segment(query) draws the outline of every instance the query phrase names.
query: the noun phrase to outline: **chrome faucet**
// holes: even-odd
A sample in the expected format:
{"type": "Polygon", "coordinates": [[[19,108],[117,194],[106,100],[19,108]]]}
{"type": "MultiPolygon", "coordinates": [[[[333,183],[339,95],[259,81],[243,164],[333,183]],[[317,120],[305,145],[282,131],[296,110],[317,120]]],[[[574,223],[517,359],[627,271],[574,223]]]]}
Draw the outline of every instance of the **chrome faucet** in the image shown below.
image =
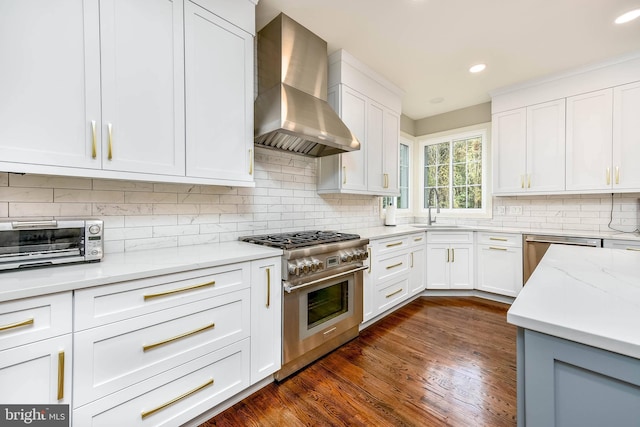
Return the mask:
{"type": "Polygon", "coordinates": [[[435,193],[435,201],[436,213],[440,213],[439,200],[438,192],[435,188],[431,188],[429,192],[428,199],[428,221],[427,225],[431,225],[435,223],[436,219],[432,217],[431,213],[431,209],[433,206],[431,204],[432,193],[435,193]]]}

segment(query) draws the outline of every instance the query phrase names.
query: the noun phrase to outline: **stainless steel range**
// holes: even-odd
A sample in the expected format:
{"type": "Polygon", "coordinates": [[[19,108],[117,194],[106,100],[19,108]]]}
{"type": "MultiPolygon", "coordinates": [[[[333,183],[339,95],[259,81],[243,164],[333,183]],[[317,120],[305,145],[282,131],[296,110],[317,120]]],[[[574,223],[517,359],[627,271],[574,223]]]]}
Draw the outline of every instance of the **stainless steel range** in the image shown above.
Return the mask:
{"type": "Polygon", "coordinates": [[[282,283],[284,288],[283,311],[283,357],[281,370],[275,375],[276,380],[281,380],[348,341],[358,336],[358,328],[363,316],[362,300],[363,282],[363,270],[368,268],[365,262],[368,258],[367,245],[369,241],[357,235],[328,231],[306,231],[302,232],[240,237],[243,241],[276,247],[284,250],[282,265],[282,283]]]}

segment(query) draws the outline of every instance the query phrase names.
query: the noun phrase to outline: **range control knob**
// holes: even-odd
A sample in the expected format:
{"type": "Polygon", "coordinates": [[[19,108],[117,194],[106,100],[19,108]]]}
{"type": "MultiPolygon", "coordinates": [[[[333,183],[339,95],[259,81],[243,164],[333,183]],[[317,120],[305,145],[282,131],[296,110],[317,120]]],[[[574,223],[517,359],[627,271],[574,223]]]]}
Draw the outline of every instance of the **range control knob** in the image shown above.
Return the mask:
{"type": "Polygon", "coordinates": [[[310,269],[310,264],[308,263],[304,263],[302,267],[302,273],[305,274],[309,273],[310,269]]]}
{"type": "Polygon", "coordinates": [[[353,261],[354,258],[352,253],[348,252],[347,252],[341,255],[341,262],[349,262],[353,261]]]}
{"type": "Polygon", "coordinates": [[[297,265],[292,263],[288,263],[288,270],[289,274],[296,276],[297,276],[300,274],[299,269],[297,265]]]}

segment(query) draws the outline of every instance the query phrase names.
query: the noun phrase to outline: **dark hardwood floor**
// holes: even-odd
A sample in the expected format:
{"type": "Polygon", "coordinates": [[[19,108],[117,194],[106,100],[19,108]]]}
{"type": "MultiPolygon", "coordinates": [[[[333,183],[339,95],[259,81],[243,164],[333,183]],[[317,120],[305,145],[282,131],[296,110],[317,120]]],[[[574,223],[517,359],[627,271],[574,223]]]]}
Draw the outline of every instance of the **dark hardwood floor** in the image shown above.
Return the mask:
{"type": "Polygon", "coordinates": [[[516,328],[506,323],[507,305],[470,297],[429,297],[416,300],[363,331],[358,338],[348,343],[279,384],[271,384],[205,423],[200,427],[223,426],[471,426],[512,427],[516,425],[516,361],[515,350],[516,328]]]}

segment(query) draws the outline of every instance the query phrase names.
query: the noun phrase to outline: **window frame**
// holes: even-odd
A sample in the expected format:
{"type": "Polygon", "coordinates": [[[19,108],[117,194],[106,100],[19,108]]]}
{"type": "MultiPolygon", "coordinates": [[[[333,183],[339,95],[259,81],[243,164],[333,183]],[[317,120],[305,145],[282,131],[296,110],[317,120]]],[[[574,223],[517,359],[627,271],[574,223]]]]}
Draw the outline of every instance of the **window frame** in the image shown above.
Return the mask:
{"type": "MultiPolygon", "coordinates": [[[[490,169],[491,168],[490,147],[490,123],[483,123],[483,124],[471,126],[433,134],[425,135],[416,139],[416,146],[418,153],[418,172],[416,176],[417,189],[416,190],[418,204],[416,210],[417,215],[427,215],[429,209],[424,207],[425,197],[425,188],[424,184],[425,180],[425,165],[424,152],[426,146],[447,142],[450,143],[455,140],[466,139],[478,136],[482,137],[482,208],[479,209],[441,208],[438,216],[452,218],[491,218],[492,214],[492,201],[490,169]]],[[[451,193],[452,182],[450,181],[449,188],[451,193]]],[[[450,157],[450,166],[452,163],[452,157],[450,157]]]]}
{"type": "Polygon", "coordinates": [[[398,196],[386,196],[380,197],[380,210],[384,217],[386,214],[386,207],[384,201],[387,198],[393,198],[396,208],[396,214],[399,216],[413,216],[415,205],[415,194],[414,160],[415,142],[412,137],[410,138],[403,135],[400,135],[398,143],[398,187],[400,190],[400,171],[401,149],[401,145],[408,147],[408,196],[408,204],[407,208],[398,208],[398,196]]]}

